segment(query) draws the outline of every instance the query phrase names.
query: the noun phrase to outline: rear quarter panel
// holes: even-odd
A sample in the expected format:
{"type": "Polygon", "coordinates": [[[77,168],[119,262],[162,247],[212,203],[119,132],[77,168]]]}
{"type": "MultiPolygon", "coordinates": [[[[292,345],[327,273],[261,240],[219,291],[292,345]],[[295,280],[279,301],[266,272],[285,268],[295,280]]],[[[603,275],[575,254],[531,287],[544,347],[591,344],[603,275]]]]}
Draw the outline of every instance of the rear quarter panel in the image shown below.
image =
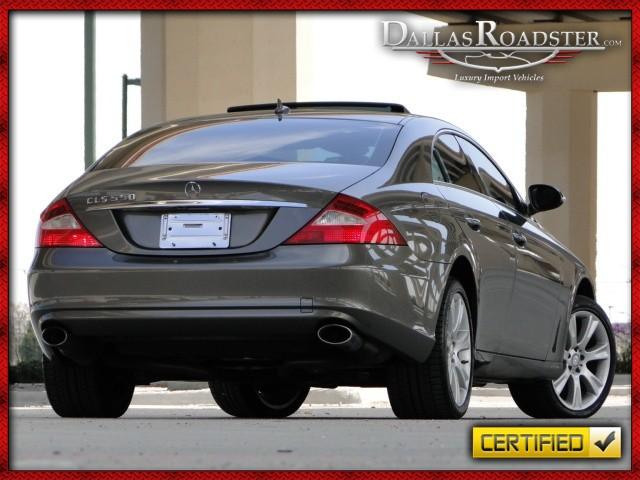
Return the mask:
{"type": "Polygon", "coordinates": [[[416,284],[412,288],[415,305],[421,306],[419,313],[427,331],[435,332],[439,307],[452,263],[460,256],[465,256],[475,268],[476,263],[472,245],[459,226],[449,214],[448,205],[437,186],[431,183],[430,158],[432,141],[437,130],[448,125],[433,119],[413,118],[404,124],[387,163],[375,173],[347,189],[343,193],[362,199],[380,209],[397,227],[405,239],[412,253],[407,259],[406,271],[411,272],[407,280],[416,284]],[[415,148],[422,148],[427,168],[417,168],[415,154],[415,148]],[[416,268],[421,274],[415,276],[416,268]]]}

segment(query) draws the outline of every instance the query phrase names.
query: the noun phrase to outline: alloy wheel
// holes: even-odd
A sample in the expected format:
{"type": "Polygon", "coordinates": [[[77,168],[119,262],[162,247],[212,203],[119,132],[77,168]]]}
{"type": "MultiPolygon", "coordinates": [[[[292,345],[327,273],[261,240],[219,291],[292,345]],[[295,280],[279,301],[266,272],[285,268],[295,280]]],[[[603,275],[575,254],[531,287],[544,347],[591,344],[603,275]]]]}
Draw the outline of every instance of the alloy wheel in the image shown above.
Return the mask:
{"type": "Polygon", "coordinates": [[[460,406],[465,403],[468,392],[471,387],[471,338],[468,309],[461,293],[455,293],[452,297],[447,314],[446,329],[446,355],[448,379],[451,392],[456,405],[460,406]]]}
{"type": "Polygon", "coordinates": [[[566,345],[563,358],[564,362],[564,369],[562,373],[553,383],[553,388],[557,397],[566,408],[576,411],[584,410],[598,400],[606,386],[611,364],[611,347],[609,337],[602,321],[592,311],[580,310],[573,313],[570,318],[566,345]]]}

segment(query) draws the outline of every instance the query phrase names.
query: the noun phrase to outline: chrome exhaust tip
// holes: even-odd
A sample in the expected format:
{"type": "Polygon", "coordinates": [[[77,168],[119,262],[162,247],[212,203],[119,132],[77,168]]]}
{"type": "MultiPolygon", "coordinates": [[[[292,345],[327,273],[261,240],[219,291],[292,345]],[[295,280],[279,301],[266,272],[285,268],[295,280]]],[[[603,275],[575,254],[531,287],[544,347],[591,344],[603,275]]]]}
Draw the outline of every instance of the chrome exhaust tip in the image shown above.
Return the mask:
{"type": "Polygon", "coordinates": [[[320,341],[328,345],[345,350],[354,351],[359,350],[363,343],[361,338],[357,333],[347,326],[339,324],[328,324],[318,328],[317,335],[320,341]]]}
{"type": "Polygon", "coordinates": [[[53,327],[47,327],[42,330],[42,337],[43,341],[47,346],[52,347],[59,347],[63,345],[67,342],[69,337],[67,331],[63,328],[55,326],[53,327]]]}

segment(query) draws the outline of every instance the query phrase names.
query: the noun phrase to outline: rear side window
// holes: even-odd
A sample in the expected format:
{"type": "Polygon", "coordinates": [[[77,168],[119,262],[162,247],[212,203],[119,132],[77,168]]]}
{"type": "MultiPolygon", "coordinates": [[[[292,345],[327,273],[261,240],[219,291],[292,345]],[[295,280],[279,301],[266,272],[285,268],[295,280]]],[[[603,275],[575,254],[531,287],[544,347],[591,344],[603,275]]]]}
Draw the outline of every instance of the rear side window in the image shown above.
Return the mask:
{"type": "Polygon", "coordinates": [[[212,124],[207,126],[183,131],[173,135],[146,149],[144,144],[139,152],[122,161],[110,162],[107,157],[97,168],[110,168],[173,164],[199,164],[267,162],[305,162],[332,163],[380,166],[387,160],[400,127],[396,125],[371,121],[331,119],[285,118],[281,121],[274,117],[266,119],[238,120],[212,124]]]}
{"type": "Polygon", "coordinates": [[[432,179],[435,181],[445,182],[446,180],[441,165],[440,159],[438,153],[436,153],[435,158],[432,159],[431,163],[431,167],[432,179]]]}
{"type": "Polygon", "coordinates": [[[493,163],[481,150],[463,138],[458,138],[459,141],[465,153],[476,167],[482,181],[491,197],[517,210],[517,207],[510,184],[493,163]]]}
{"type": "MultiPolygon", "coordinates": [[[[459,144],[454,136],[449,134],[444,134],[437,137],[434,152],[436,159],[445,170],[449,182],[453,184],[465,187],[478,192],[483,192],[477,178],[472,171],[472,167],[463,153],[459,144]]],[[[435,174],[433,180],[437,180],[435,174]]]]}

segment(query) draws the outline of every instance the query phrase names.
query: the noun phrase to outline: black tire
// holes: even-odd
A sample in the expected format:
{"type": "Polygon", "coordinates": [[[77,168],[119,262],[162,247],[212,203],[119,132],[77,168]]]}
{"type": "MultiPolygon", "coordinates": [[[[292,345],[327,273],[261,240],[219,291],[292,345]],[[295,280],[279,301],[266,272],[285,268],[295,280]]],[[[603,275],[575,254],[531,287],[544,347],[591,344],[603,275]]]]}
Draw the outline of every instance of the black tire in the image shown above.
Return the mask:
{"type": "Polygon", "coordinates": [[[215,380],[208,383],[214,399],[220,408],[228,414],[239,418],[284,418],[290,416],[298,410],[306,398],[310,389],[306,386],[292,385],[278,385],[258,386],[250,384],[236,383],[215,380]]]}
{"type": "Polygon", "coordinates": [[[62,417],[111,418],[117,418],[124,414],[130,405],[135,386],[131,378],[126,372],[104,368],[96,365],[84,366],[76,364],[64,358],[55,358],[51,361],[43,355],[43,366],[45,389],[50,403],[55,413],[62,417]]]}
{"type": "Polygon", "coordinates": [[[514,401],[525,414],[535,418],[587,418],[596,413],[601,407],[609,393],[614,378],[616,354],[615,339],[610,322],[606,314],[595,301],[587,297],[577,295],[572,312],[587,310],[598,317],[604,326],[609,340],[610,350],[610,370],[603,391],[595,402],[587,408],[580,410],[573,410],[566,407],[558,398],[554,390],[552,380],[542,380],[526,382],[509,382],[509,390],[514,401]]]}
{"type": "Polygon", "coordinates": [[[452,278],[449,282],[439,312],[436,333],[436,342],[428,359],[425,363],[397,362],[390,367],[387,389],[392,410],[397,417],[403,419],[459,419],[466,413],[469,403],[473,381],[474,335],[471,311],[465,290],[457,280],[452,278]],[[447,312],[453,297],[456,293],[460,293],[464,301],[469,319],[471,349],[470,356],[471,360],[469,386],[464,402],[460,405],[456,404],[449,384],[445,343],[447,312]]]}

